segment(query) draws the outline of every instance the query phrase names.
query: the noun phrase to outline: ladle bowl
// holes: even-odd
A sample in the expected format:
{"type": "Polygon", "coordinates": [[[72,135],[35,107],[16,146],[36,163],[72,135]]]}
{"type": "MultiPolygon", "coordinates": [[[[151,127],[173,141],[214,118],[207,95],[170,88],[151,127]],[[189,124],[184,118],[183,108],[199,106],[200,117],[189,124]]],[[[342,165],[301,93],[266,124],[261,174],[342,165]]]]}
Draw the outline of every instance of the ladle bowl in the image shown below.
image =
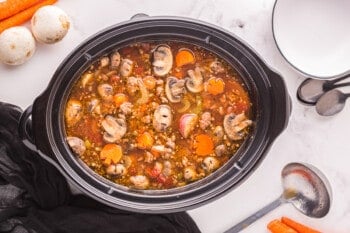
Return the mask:
{"type": "Polygon", "coordinates": [[[281,174],[282,180],[283,192],[281,196],[252,215],[237,224],[224,233],[234,233],[239,232],[277,207],[284,203],[291,203],[299,211],[309,217],[320,218],[324,216],[329,212],[332,196],[331,188],[329,183],[324,174],[312,165],[299,163],[288,163],[283,169],[281,174]]]}

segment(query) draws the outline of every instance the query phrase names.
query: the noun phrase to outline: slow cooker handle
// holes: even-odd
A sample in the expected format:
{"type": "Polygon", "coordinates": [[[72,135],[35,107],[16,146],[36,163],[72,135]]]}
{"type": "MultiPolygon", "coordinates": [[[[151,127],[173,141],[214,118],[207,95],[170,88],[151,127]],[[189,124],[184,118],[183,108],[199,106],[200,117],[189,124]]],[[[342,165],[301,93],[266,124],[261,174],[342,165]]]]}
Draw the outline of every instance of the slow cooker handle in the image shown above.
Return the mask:
{"type": "Polygon", "coordinates": [[[276,106],[274,110],[274,115],[272,120],[274,127],[272,130],[272,134],[271,135],[273,140],[286,128],[288,123],[292,108],[292,106],[291,99],[289,95],[284,81],[280,75],[270,70],[269,72],[269,76],[271,79],[271,84],[273,96],[272,97],[274,102],[275,102],[274,106],[276,106]]]}
{"type": "Polygon", "coordinates": [[[60,173],[67,177],[66,175],[60,166],[52,158],[45,154],[36,147],[35,141],[32,135],[32,114],[33,106],[31,105],[23,112],[20,118],[18,129],[19,136],[20,138],[27,148],[37,153],[44,159],[58,169],[60,173]]]}
{"type": "Polygon", "coordinates": [[[35,142],[32,136],[32,117],[31,119],[32,113],[32,105],[31,105],[23,112],[20,118],[18,129],[19,136],[22,141],[25,145],[27,147],[31,150],[33,151],[37,151],[37,146],[36,148],[35,142]]]}

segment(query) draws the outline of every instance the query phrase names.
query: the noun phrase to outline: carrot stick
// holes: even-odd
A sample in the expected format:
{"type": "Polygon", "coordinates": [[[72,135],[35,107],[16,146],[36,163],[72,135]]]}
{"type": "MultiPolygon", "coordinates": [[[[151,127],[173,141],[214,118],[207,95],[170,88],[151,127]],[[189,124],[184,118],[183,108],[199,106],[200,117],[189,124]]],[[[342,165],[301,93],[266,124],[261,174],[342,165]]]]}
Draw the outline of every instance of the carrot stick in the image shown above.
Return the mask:
{"type": "Polygon", "coordinates": [[[30,19],[39,8],[46,5],[50,5],[56,2],[58,0],[45,0],[27,9],[22,11],[17,14],[2,21],[0,21],[0,33],[5,30],[11,27],[20,25],[30,19]]]}
{"type": "Polygon", "coordinates": [[[267,227],[271,232],[272,233],[298,233],[298,232],[288,226],[277,219],[270,222],[267,227]]]}
{"type": "Polygon", "coordinates": [[[1,2],[0,5],[0,20],[2,20],[14,15],[44,0],[5,0],[5,2],[1,2]]]}
{"type": "Polygon", "coordinates": [[[300,233],[321,233],[321,232],[310,228],[295,221],[286,217],[282,217],[281,219],[282,223],[283,223],[294,229],[300,233]]]}

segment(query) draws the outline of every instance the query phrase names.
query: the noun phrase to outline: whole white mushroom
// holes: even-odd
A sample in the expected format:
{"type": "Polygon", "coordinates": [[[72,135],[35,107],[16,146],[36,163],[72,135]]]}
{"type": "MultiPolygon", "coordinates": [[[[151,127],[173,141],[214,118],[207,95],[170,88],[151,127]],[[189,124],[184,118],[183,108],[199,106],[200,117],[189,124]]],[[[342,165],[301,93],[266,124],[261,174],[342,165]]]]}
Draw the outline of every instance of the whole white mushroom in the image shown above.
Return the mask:
{"type": "Polygon", "coordinates": [[[11,65],[19,65],[24,63],[30,58],[31,58],[35,51],[36,46],[35,45],[35,40],[31,32],[27,28],[22,26],[14,27],[8,29],[4,31],[0,34],[0,61],[6,64],[11,65]]]}
{"type": "Polygon", "coordinates": [[[31,26],[33,34],[37,41],[48,44],[52,44],[62,40],[67,33],[70,27],[70,20],[67,14],[61,9],[55,6],[46,6],[42,7],[36,11],[31,20],[31,26]]]}

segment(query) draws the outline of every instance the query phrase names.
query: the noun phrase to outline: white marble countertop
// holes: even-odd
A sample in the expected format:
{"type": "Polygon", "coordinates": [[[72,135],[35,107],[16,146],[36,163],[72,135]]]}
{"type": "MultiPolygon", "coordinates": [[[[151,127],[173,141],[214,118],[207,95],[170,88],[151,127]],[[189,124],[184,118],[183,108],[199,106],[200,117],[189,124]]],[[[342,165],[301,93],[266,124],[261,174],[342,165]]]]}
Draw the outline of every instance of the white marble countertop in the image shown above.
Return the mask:
{"type": "Polygon", "coordinates": [[[272,67],[282,74],[286,82],[293,104],[293,110],[288,127],[277,139],[263,162],[247,181],[222,198],[202,207],[189,211],[201,230],[206,233],[215,232],[222,232],[256,210],[278,197],[282,191],[280,177],[280,171],[286,163],[297,161],[313,164],[325,173],[331,184],[333,192],[333,200],[330,212],[327,216],[321,219],[313,219],[306,217],[299,213],[290,205],[284,205],[261,219],[242,232],[251,233],[261,233],[268,232],[266,226],[269,221],[284,215],[314,227],[323,232],[340,233],[350,232],[350,146],[348,133],[350,132],[350,105],[348,104],[342,112],[335,116],[326,118],[317,115],[314,108],[307,107],[300,104],[295,97],[296,89],[304,77],[291,68],[278,51],[272,36],[271,17],[274,0],[257,0],[253,1],[239,0],[188,0],[166,1],[159,0],[149,1],[130,0],[126,1],[117,0],[91,1],[76,0],[66,1],[61,0],[56,5],[64,9],[72,19],[72,27],[65,39],[56,45],[44,45],[38,44],[36,53],[30,61],[23,65],[16,67],[0,65],[0,101],[16,104],[24,108],[32,104],[34,99],[45,89],[53,73],[60,63],[70,52],[76,46],[89,36],[110,25],[127,20],[136,13],[142,12],[151,15],[171,15],[184,16],[203,20],[222,27],[237,35],[249,44],[272,67]]]}

